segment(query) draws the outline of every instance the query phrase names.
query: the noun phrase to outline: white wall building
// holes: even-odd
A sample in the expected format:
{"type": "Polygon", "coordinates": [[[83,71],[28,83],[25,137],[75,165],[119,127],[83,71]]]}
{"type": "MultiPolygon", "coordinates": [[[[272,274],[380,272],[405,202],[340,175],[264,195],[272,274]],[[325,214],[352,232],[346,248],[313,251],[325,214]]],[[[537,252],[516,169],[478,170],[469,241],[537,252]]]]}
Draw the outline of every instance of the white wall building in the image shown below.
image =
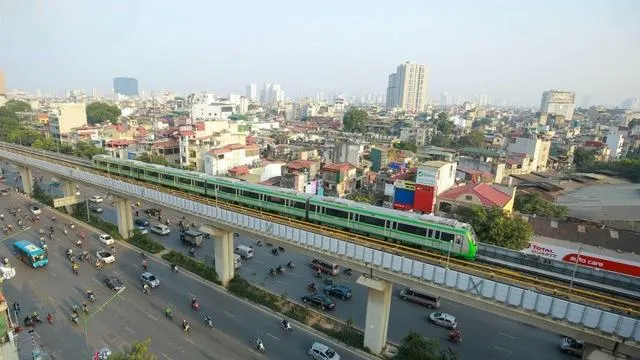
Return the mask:
{"type": "Polygon", "coordinates": [[[609,149],[610,159],[615,160],[619,159],[622,154],[624,147],[624,135],[617,132],[612,132],[607,135],[605,142],[609,149]]]}
{"type": "Polygon", "coordinates": [[[428,161],[419,166],[416,178],[416,183],[419,184],[429,186],[436,187],[436,195],[437,195],[451,188],[455,185],[457,167],[457,163],[453,162],[439,161],[428,161]]]}
{"type": "Polygon", "coordinates": [[[246,90],[246,98],[250,101],[256,101],[257,99],[257,85],[255,84],[248,84],[246,90]]]}
{"type": "Polygon", "coordinates": [[[424,111],[427,104],[427,69],[425,65],[410,62],[406,62],[398,66],[395,74],[391,74],[388,79],[387,98],[387,108],[399,108],[408,112],[413,113],[424,111]]]}
{"type": "Polygon", "coordinates": [[[192,119],[197,120],[222,120],[226,119],[230,116],[236,112],[236,105],[230,102],[226,101],[227,102],[201,103],[191,104],[191,115],[192,119]]]}
{"type": "Polygon", "coordinates": [[[360,143],[352,141],[349,139],[341,138],[336,140],[334,149],[333,154],[332,161],[336,163],[342,163],[346,162],[351,164],[355,166],[359,166],[361,161],[361,157],[364,150],[364,145],[360,143]]]}
{"type": "Polygon", "coordinates": [[[510,153],[527,154],[531,160],[530,166],[533,171],[544,172],[547,170],[547,164],[551,145],[550,141],[539,139],[533,136],[527,138],[523,137],[516,137],[512,138],[508,145],[507,150],[510,153]]]}
{"type": "Polygon", "coordinates": [[[259,160],[259,147],[256,145],[231,144],[224,147],[210,150],[204,156],[204,163],[205,173],[212,175],[226,175],[230,169],[237,166],[246,165],[256,165],[259,160]]]}
{"type": "Polygon", "coordinates": [[[81,127],[87,125],[86,107],[86,103],[61,103],[53,106],[53,110],[49,115],[49,130],[52,137],[58,140],[67,136],[71,130],[71,129],[81,127]]]}
{"type": "Polygon", "coordinates": [[[543,113],[559,115],[563,116],[566,122],[572,120],[575,104],[575,92],[571,92],[554,90],[551,90],[543,92],[540,111],[543,113]]]}
{"type": "Polygon", "coordinates": [[[285,100],[284,91],[279,84],[275,84],[265,83],[261,92],[261,96],[260,100],[262,104],[272,105],[276,105],[280,102],[285,100]]]}

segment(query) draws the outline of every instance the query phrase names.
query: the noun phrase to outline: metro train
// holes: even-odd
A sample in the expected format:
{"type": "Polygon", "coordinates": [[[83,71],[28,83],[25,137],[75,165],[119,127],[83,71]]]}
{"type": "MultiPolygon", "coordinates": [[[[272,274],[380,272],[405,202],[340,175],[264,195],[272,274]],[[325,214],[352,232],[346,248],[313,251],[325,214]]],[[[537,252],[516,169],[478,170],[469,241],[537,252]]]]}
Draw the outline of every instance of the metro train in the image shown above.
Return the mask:
{"type": "Polygon", "coordinates": [[[314,195],[276,187],[252,184],[236,179],[211,175],[132,160],[116,158],[104,155],[97,155],[92,158],[92,166],[97,170],[191,193],[264,211],[285,215],[303,220],[391,241],[450,254],[457,257],[474,260],[477,252],[477,237],[471,225],[447,218],[404,212],[360,203],[344,199],[314,195]]]}

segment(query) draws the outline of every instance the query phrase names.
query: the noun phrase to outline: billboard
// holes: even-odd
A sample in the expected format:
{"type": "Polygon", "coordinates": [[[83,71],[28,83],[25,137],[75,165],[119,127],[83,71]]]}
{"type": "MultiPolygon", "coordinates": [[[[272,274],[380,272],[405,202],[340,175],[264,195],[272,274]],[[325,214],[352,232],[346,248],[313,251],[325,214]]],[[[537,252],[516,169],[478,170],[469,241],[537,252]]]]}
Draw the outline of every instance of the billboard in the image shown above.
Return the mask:
{"type": "Polygon", "coordinates": [[[396,180],[394,183],[394,187],[397,188],[409,190],[413,191],[415,188],[416,183],[410,181],[400,180],[396,180]]]}
{"type": "Polygon", "coordinates": [[[385,184],[384,191],[384,195],[387,196],[393,196],[394,194],[395,189],[394,184],[385,184]]]}
{"type": "Polygon", "coordinates": [[[431,186],[436,186],[437,184],[438,170],[436,169],[424,167],[421,167],[417,169],[416,183],[419,184],[431,186]]]}
{"type": "Polygon", "coordinates": [[[633,276],[640,277],[640,263],[619,259],[582,251],[580,252],[576,250],[548,244],[536,242],[529,242],[528,247],[520,251],[523,253],[575,264],[576,260],[580,265],[589,267],[633,276]]]}

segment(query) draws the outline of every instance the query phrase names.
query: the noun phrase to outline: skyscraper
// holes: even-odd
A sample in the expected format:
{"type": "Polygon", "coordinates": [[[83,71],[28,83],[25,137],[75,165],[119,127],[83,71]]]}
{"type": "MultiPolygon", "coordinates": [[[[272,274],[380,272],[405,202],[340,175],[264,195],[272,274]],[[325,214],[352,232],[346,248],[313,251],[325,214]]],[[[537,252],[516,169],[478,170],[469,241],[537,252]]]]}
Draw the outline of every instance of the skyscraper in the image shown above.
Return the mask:
{"type": "Polygon", "coordinates": [[[410,62],[406,62],[398,66],[395,74],[390,74],[388,79],[387,96],[387,107],[397,107],[412,113],[424,111],[427,101],[427,69],[425,65],[410,62]]]}
{"type": "Polygon", "coordinates": [[[543,113],[558,115],[563,116],[565,121],[571,121],[573,115],[575,104],[575,92],[552,90],[543,92],[540,111],[543,113]]]}
{"type": "Polygon", "coordinates": [[[126,96],[139,96],[139,91],[138,80],[134,78],[122,77],[118,77],[113,79],[113,85],[114,93],[126,96]]]}
{"type": "Polygon", "coordinates": [[[262,104],[274,105],[281,101],[284,101],[284,92],[281,88],[279,84],[275,84],[265,83],[261,92],[261,96],[260,100],[262,104]]]}
{"type": "Polygon", "coordinates": [[[4,74],[1,70],[0,72],[0,96],[5,95],[6,91],[5,90],[5,83],[4,74]]]}
{"type": "Polygon", "coordinates": [[[248,84],[246,90],[246,98],[250,100],[251,101],[255,101],[257,98],[257,88],[256,84],[248,84]]]}

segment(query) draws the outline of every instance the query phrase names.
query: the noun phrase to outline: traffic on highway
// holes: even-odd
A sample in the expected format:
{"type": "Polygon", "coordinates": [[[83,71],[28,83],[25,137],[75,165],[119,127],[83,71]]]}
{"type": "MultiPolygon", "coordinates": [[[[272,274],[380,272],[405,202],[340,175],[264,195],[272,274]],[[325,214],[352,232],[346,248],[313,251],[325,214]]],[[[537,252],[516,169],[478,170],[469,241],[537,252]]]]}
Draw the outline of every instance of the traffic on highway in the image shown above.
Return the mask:
{"type": "MultiPolygon", "coordinates": [[[[209,301],[205,291],[224,298],[230,309],[239,309],[246,304],[227,295],[218,294],[194,277],[188,277],[195,291],[179,289],[188,286],[181,279],[187,275],[172,273],[168,266],[149,259],[145,269],[139,254],[116,243],[116,251],[98,241],[100,234],[91,234],[102,249],[90,249],[90,255],[102,250],[115,258],[96,274],[93,283],[100,282],[103,291],[107,291],[105,275],[115,273],[127,286],[105,310],[113,307],[115,312],[122,311],[122,303],[135,297],[140,303],[136,312],[156,317],[155,321],[168,320],[165,310],[170,309],[173,319],[170,323],[183,341],[182,348],[186,348],[200,330],[215,331],[233,338],[231,349],[242,348],[252,352],[249,356],[265,356],[269,358],[279,358],[298,352],[304,355],[315,340],[312,335],[299,331],[283,334],[277,316],[262,314],[265,329],[250,331],[239,318],[245,318],[254,325],[258,323],[243,310],[230,311],[218,301],[209,301]],[[259,337],[268,351],[261,353],[251,342],[259,337]],[[197,312],[192,310],[190,300],[195,296],[202,309],[197,312]],[[205,314],[212,317],[213,328],[206,329],[205,314]],[[189,333],[179,326],[184,316],[189,324],[189,333]],[[149,286],[149,294],[143,292],[142,283],[149,286]],[[158,283],[150,282],[149,273],[158,283]],[[176,276],[182,277],[179,281],[173,281],[176,276]]],[[[565,357],[560,351],[562,337],[521,323],[489,314],[443,299],[397,287],[392,301],[388,335],[390,341],[400,342],[410,329],[437,340],[459,352],[462,359],[484,358],[489,359],[561,359],[565,357]],[[461,342],[448,342],[451,329],[458,329],[461,342]],[[529,351],[533,345],[536,349],[535,355],[529,351]]],[[[325,314],[344,320],[350,319],[360,328],[364,327],[366,303],[366,289],[354,283],[359,275],[337,265],[317,260],[284,248],[278,249],[260,241],[239,235],[235,239],[236,253],[239,257],[236,272],[255,285],[307,305],[325,314]]],[[[185,242],[178,223],[192,224],[187,215],[144,202],[135,208],[135,226],[166,247],[189,254],[210,265],[213,261],[213,240],[205,239],[196,246],[185,242]]],[[[90,209],[107,221],[115,223],[117,217],[112,202],[104,191],[81,186],[78,191],[89,200],[90,209]]],[[[325,339],[321,341],[336,349],[343,359],[359,357],[325,339]]],[[[81,263],[78,278],[84,277],[89,267],[81,263]]],[[[165,342],[152,341],[152,348],[166,346],[165,342]]],[[[69,266],[69,260],[62,256],[66,263],[62,265],[52,261],[56,267],[69,266]]],[[[7,185],[16,186],[15,180],[8,176],[7,185]]],[[[23,199],[23,205],[26,209],[35,205],[23,199]]],[[[176,353],[165,352],[170,358],[180,358],[176,353]]],[[[52,195],[58,196],[59,189],[51,188],[52,195]]],[[[16,279],[24,278],[24,271],[19,271],[16,279]]],[[[131,326],[140,326],[145,322],[135,321],[131,326]]],[[[102,339],[89,332],[89,338],[102,339]]],[[[195,342],[196,347],[202,349],[202,342],[195,342]]],[[[161,328],[154,324],[151,333],[161,328]]],[[[42,217],[46,218],[48,210],[44,208],[42,217]]],[[[108,317],[106,325],[113,321],[113,317],[108,317]]],[[[73,245],[71,235],[67,247],[73,245]]],[[[20,198],[15,194],[10,194],[10,198],[20,198]]],[[[24,232],[38,234],[32,230],[24,232]]],[[[71,283],[75,277],[69,276],[71,283]]]]}

